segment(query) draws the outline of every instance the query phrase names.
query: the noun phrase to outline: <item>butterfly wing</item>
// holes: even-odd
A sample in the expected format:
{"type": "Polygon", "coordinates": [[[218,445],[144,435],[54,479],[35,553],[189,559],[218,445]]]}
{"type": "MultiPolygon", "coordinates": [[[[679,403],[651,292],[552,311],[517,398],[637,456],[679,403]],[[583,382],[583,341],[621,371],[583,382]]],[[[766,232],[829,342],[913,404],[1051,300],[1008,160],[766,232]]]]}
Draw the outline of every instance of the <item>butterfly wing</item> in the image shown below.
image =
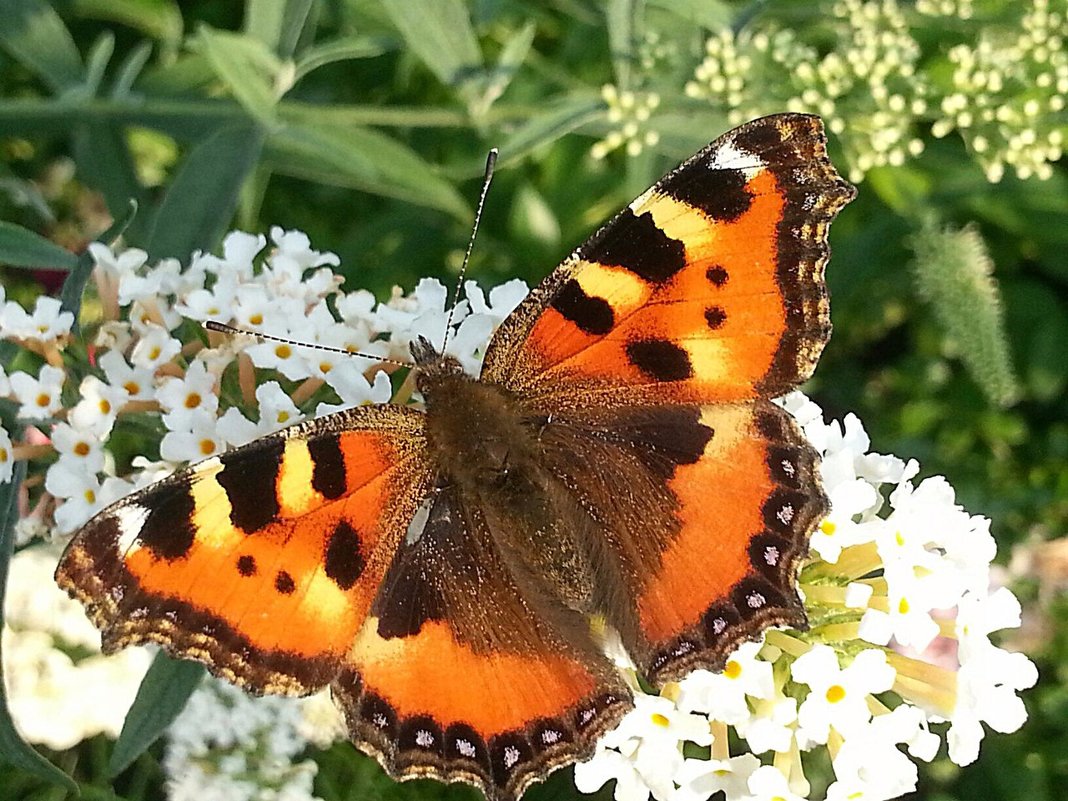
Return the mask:
{"type": "Polygon", "coordinates": [[[432,777],[447,781],[462,780],[482,788],[489,800],[518,798],[527,786],[553,769],[592,753],[595,738],[614,725],[630,706],[630,693],[589,637],[587,620],[522,581],[507,564],[479,502],[466,502],[454,487],[437,490],[414,522],[394,560],[349,657],[348,666],[331,686],[345,713],[351,738],[399,778],[432,777]]]}
{"type": "Polygon", "coordinates": [[[835,171],[827,156],[822,124],[817,116],[782,114],[755,120],[725,134],[650,188],[567,258],[503,323],[486,352],[482,377],[503,385],[546,408],[565,408],[579,398],[586,404],[691,402],[704,403],[781,395],[809,377],[831,330],[823,268],[829,255],[825,237],[829,223],[855,192],[835,171]]]}
{"type": "Polygon", "coordinates": [[[599,519],[612,563],[602,573],[622,577],[626,587],[608,592],[605,612],[650,678],[660,682],[698,666],[719,668],[737,643],[776,623],[805,623],[794,584],[797,564],[827,503],[816,477],[817,456],[787,414],[766,400],[808,379],[831,330],[823,269],[829,256],[826,235],[831,220],[854,194],[827,158],[822,122],[811,115],[783,114],[756,120],[725,134],[648,190],[571,255],[503,324],[487,350],[482,377],[514,391],[533,418],[545,420],[542,438],[549,467],[599,519]]]}
{"type": "Polygon", "coordinates": [[[365,617],[394,552],[431,480],[424,450],[423,415],[412,409],[388,405],[356,408],[289,428],[192,466],[131,495],[98,514],[71,540],[55,575],[60,586],[82,602],[102,633],[105,652],[138,643],[157,642],[173,655],[203,661],[212,672],[255,692],[304,694],[326,685],[337,673],[365,617]]]}

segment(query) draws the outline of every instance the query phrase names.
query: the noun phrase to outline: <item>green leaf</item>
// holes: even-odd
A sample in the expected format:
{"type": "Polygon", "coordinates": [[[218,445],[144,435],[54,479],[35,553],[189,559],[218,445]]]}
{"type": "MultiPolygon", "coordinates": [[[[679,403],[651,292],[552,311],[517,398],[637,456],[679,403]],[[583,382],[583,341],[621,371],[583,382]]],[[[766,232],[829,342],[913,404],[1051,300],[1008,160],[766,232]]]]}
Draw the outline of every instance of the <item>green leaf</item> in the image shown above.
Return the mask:
{"type": "Polygon", "coordinates": [[[304,51],[296,64],[294,76],[294,83],[316,69],[327,64],[345,60],[374,57],[388,51],[392,45],[391,41],[383,37],[361,36],[352,36],[332,40],[311,47],[304,51]]]}
{"type": "Polygon", "coordinates": [[[270,126],[274,117],[274,108],[279,98],[276,84],[283,67],[282,63],[264,43],[250,36],[215,30],[205,25],[198,30],[196,44],[199,52],[205,57],[215,73],[228,87],[236,100],[255,118],[270,126]]]}
{"type": "Polygon", "coordinates": [[[112,98],[123,99],[128,97],[134,84],[141,73],[152,53],[152,43],[148,41],[141,41],[126,56],[118,69],[111,92],[112,98]]]}
{"type": "Polygon", "coordinates": [[[666,10],[683,19],[713,31],[717,31],[730,25],[734,19],[736,11],[726,3],[719,0],[647,0],[650,7],[655,6],[666,10]]]}
{"type": "Polygon", "coordinates": [[[117,22],[135,29],[150,37],[162,41],[170,49],[177,47],[182,37],[184,24],[179,4],[174,0],[72,0],[72,10],[79,17],[117,22]]]}
{"type": "Polygon", "coordinates": [[[264,136],[262,129],[246,124],[223,127],[198,144],[186,157],[155,214],[146,249],[152,259],[171,257],[187,259],[195,249],[209,250],[215,246],[230,224],[242,183],[256,164],[261,154],[264,136]]]}
{"type": "MultiPolygon", "coordinates": [[[[76,795],[79,790],[75,782],[23,740],[15,728],[8,705],[3,674],[3,660],[0,652],[0,760],[50,783],[61,785],[76,795]]],[[[14,526],[18,516],[17,501],[21,484],[25,477],[26,463],[22,461],[15,463],[12,479],[8,482],[0,484],[0,628],[2,628],[6,579],[14,545],[14,526]]]]}
{"type": "Polygon", "coordinates": [[[636,43],[637,16],[642,5],[642,0],[608,0],[605,15],[611,55],[618,87],[622,90],[631,89],[631,73],[634,61],[634,51],[636,43]]]}
{"type": "Polygon", "coordinates": [[[90,97],[96,94],[101,83],[108,65],[113,54],[115,41],[114,36],[110,31],[106,31],[97,37],[89,51],[87,60],[86,75],[83,87],[79,90],[90,97]]]}
{"type": "Polygon", "coordinates": [[[30,230],[11,223],[0,221],[0,261],[10,266],[30,268],[48,268],[71,269],[77,264],[77,256],[30,230]]]}
{"type": "Polygon", "coordinates": [[[460,219],[470,219],[471,209],[456,189],[415,152],[384,134],[370,129],[330,126],[309,121],[292,123],[272,133],[268,146],[274,171],[340,186],[351,187],[447,212],[460,219]]]}
{"type": "Polygon", "coordinates": [[[131,199],[141,201],[143,189],[138,179],[123,126],[92,120],[84,123],[77,128],[73,137],[72,146],[79,177],[89,186],[103,194],[109,210],[116,211],[125,209],[131,199]]]}
{"type": "Polygon", "coordinates": [[[261,42],[280,57],[289,58],[293,55],[312,6],[312,0],[247,0],[245,16],[245,33],[261,42]]]}
{"type": "Polygon", "coordinates": [[[485,85],[475,109],[476,116],[484,114],[489,108],[505,91],[529,53],[537,29],[533,22],[529,22],[518,30],[506,41],[498,59],[496,67],[486,76],[485,85]]]}
{"type": "Polygon", "coordinates": [[[84,71],[80,54],[68,30],[56,11],[47,3],[42,0],[4,0],[3,23],[0,27],[0,42],[11,55],[25,67],[36,74],[54,91],[59,92],[78,86],[83,81],[84,71]]]}
{"type": "Polygon", "coordinates": [[[481,50],[472,28],[467,5],[463,0],[382,0],[381,5],[414,54],[446,85],[457,87],[479,76],[483,65],[481,50]]]}
{"type": "MultiPolygon", "coordinates": [[[[87,249],[77,260],[77,263],[65,280],[60,293],[61,309],[72,312],[74,319],[73,331],[77,332],[79,327],[78,323],[83,292],[94,266],[94,259],[87,249]]],[[[125,214],[117,218],[109,228],[95,239],[111,246],[121,237],[135,217],[138,209],[138,203],[131,198],[127,202],[125,214]]]]}
{"type": "Polygon", "coordinates": [[[500,146],[501,164],[515,162],[540,146],[549,144],[593,121],[604,116],[604,105],[599,96],[569,98],[544,112],[533,117],[528,122],[518,127],[500,146]]]}
{"type": "Polygon", "coordinates": [[[957,230],[938,227],[933,218],[928,217],[911,243],[916,256],[913,267],[919,295],[931,304],[943,330],[960,348],[960,358],[988,398],[1005,407],[1015,401],[1019,392],[1008,348],[1000,299],[993,273],[994,266],[979,230],[972,226],[957,230]]]}
{"type": "Polygon", "coordinates": [[[152,745],[180,713],[199,684],[205,672],[204,666],[197,662],[173,659],[161,650],[156,656],[142,681],[111,755],[108,766],[108,774],[113,777],[127,768],[152,745]]]}

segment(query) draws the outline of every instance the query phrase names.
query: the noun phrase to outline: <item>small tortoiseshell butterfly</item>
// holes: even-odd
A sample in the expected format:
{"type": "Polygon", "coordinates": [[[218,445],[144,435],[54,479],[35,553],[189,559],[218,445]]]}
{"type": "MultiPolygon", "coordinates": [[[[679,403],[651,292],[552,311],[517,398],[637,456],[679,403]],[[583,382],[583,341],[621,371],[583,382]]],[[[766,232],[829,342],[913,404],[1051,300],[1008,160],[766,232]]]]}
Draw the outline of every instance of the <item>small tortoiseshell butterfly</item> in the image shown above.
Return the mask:
{"type": "Polygon", "coordinates": [[[100,512],[72,540],[56,572],[59,584],[83,603],[102,632],[105,651],[150,640],[255,693],[306,694],[328,685],[343,710],[351,739],[399,779],[427,776],[477,785],[490,800],[511,800],[553,769],[590,755],[597,739],[631,707],[630,693],[590,632],[594,617],[614,627],[647,680],[656,686],[699,667],[720,670],[734,648],[769,626],[806,623],[794,583],[810,532],[828,509],[817,475],[817,457],[789,416],[770,401],[808,379],[831,332],[824,270],[829,223],[855,193],[828,160],[822,123],[816,116],[782,114],[751,121],[719,138],[649,189],[576,250],[505,320],[489,344],[479,380],[421,339],[411,348],[425,409],[391,404],[356,408],[297,425],[177,472],[100,512]]]}

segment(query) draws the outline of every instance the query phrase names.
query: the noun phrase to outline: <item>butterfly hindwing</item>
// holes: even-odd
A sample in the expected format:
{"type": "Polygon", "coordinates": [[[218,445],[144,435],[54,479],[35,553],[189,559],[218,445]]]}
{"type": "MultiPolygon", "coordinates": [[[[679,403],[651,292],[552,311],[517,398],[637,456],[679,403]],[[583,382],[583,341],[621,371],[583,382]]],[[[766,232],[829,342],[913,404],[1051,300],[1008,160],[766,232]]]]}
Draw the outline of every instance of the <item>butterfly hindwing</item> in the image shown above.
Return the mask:
{"type": "Polygon", "coordinates": [[[822,124],[816,116],[785,114],[755,120],[722,136],[645,192],[572,254],[502,325],[487,351],[483,375],[551,408],[595,404],[692,402],[707,403],[781,394],[809,376],[829,335],[830,325],[823,271],[828,257],[826,227],[855,191],[837,175],[827,156],[822,124]]]}
{"type": "Polygon", "coordinates": [[[533,780],[592,751],[596,737],[615,724],[629,706],[629,691],[590,640],[583,618],[529,587],[521,590],[478,505],[465,502],[451,487],[436,491],[412,525],[388,572],[366,622],[333,689],[345,713],[351,738],[399,778],[428,776],[447,781],[463,780],[481,787],[489,799],[516,799],[533,780]]]}
{"type": "Polygon", "coordinates": [[[205,662],[213,672],[257,692],[307,693],[328,683],[335,675],[368,610],[393,553],[430,480],[420,413],[397,405],[353,409],[284,430],[189,467],[126,498],[95,516],[73,539],[58,567],[57,582],[84,603],[102,632],[105,651],[152,640],[175,655],[205,662]]]}

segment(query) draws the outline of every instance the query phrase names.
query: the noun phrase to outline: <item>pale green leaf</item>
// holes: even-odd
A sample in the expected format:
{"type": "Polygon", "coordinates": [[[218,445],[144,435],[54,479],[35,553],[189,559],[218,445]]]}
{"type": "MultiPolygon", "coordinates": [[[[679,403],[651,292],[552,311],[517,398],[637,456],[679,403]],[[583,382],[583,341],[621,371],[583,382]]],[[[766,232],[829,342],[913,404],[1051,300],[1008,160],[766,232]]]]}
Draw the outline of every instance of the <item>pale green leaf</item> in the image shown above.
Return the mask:
{"type": "Polygon", "coordinates": [[[79,17],[111,21],[133,28],[148,36],[163,42],[169,48],[174,48],[179,44],[183,33],[183,19],[179,4],[174,0],[71,0],[72,9],[79,17]]]}
{"type": "Polygon", "coordinates": [[[290,58],[293,54],[312,7],[312,0],[246,0],[244,32],[263,43],[272,51],[282,58],[290,58]]]}
{"type": "Polygon", "coordinates": [[[457,87],[480,76],[483,62],[480,48],[472,27],[467,4],[460,0],[383,0],[381,4],[413,53],[446,85],[457,87]]]}
{"type": "Polygon", "coordinates": [[[393,43],[383,37],[361,36],[352,36],[336,39],[315,45],[303,51],[296,64],[294,82],[298,81],[314,70],[322,66],[339,61],[354,59],[375,57],[388,51],[393,43]]]}
{"type": "Polygon", "coordinates": [[[276,86],[283,64],[265,43],[246,35],[215,30],[205,25],[197,31],[197,50],[205,57],[217,76],[225,83],[236,100],[255,118],[269,125],[273,119],[274,109],[279,97],[276,86]]]}

